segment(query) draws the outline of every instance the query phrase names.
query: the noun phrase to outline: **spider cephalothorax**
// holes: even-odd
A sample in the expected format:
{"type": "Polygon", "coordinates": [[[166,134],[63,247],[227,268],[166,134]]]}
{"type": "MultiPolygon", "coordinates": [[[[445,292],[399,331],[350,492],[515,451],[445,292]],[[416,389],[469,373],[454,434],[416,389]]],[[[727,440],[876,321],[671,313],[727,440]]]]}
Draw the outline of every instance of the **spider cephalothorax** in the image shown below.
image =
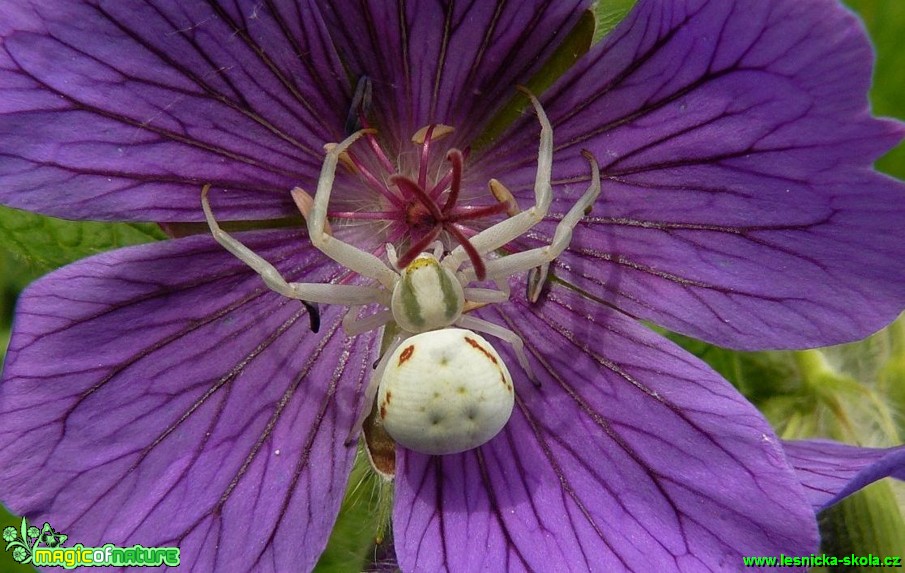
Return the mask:
{"type": "MultiPolygon", "coordinates": [[[[511,276],[548,264],[568,246],[574,228],[600,193],[599,167],[591,154],[584,153],[591,166],[592,182],[585,193],[559,222],[550,245],[490,259],[497,250],[528,231],[545,217],[552,200],[552,128],[538,100],[529,95],[541,124],[534,206],[519,212],[508,207],[511,216],[469,237],[457,236],[460,244],[445,254],[441,243],[434,243],[434,253],[426,250],[439,234],[455,202],[461,170],[462,153],[451,152],[450,195],[441,208],[423,182],[400,177],[392,179],[402,192],[431,212],[432,230],[398,259],[393,244],[386,244],[387,262],[332,235],[326,219],[337,166],[350,146],[371,131],[361,129],[340,143],[329,146],[313,201],[302,189],[293,190],[293,196],[305,216],[312,245],[345,268],[374,281],[375,285],[288,283],[273,266],[220,228],[207,202],[207,187],[202,194],[202,207],[216,241],[259,273],[269,288],[287,297],[314,303],[340,304],[352,307],[377,304],[384,308],[361,320],[348,313],[343,325],[350,336],[394,323],[396,334],[385,350],[368,385],[357,428],[367,416],[377,396],[377,412],[387,432],[400,445],[426,454],[450,454],[478,447],[496,435],[509,419],[514,403],[512,378],[501,357],[478,332],[497,337],[511,344],[526,375],[534,377],[520,338],[511,330],[468,314],[468,308],[507,301],[510,294],[505,286],[495,289],[471,287],[473,281],[486,279],[504,286],[511,276]]],[[[428,128],[424,136],[430,141],[433,129],[428,128]]],[[[503,205],[512,199],[498,197],[503,205]]]]}

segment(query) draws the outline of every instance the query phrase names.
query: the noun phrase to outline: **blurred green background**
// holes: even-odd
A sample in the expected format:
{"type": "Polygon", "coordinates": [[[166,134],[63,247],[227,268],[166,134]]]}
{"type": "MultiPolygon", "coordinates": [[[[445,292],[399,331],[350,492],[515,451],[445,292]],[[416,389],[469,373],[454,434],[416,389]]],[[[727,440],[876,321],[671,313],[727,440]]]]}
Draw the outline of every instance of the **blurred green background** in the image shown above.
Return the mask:
{"type": "MultiPolygon", "coordinates": [[[[672,337],[713,365],[764,412],[783,438],[827,437],[867,446],[884,446],[904,443],[905,429],[905,322],[901,319],[893,326],[861,343],[817,351],[766,353],[736,353],[677,336],[672,337]]],[[[17,294],[33,279],[69,262],[107,249],[163,238],[154,226],[65,222],[0,208],[0,356],[5,355],[17,294]]],[[[904,488],[886,479],[820,516],[826,554],[905,555],[904,488]]],[[[337,528],[318,569],[324,572],[353,572],[366,570],[391,542],[385,535],[392,489],[373,476],[361,462],[353,474],[337,528]],[[374,548],[375,536],[385,543],[374,548]]],[[[877,61],[872,101],[876,115],[905,118],[905,50],[901,41],[905,34],[905,0],[847,0],[847,4],[862,16],[877,48],[877,61]]],[[[635,0],[602,1],[597,7],[598,37],[624,15],[635,0]]],[[[905,180],[905,145],[901,145],[877,163],[879,169],[905,180]]],[[[0,573],[34,570],[14,563],[6,551],[0,551],[0,573]]],[[[19,524],[17,518],[0,510],[0,527],[19,524]]]]}

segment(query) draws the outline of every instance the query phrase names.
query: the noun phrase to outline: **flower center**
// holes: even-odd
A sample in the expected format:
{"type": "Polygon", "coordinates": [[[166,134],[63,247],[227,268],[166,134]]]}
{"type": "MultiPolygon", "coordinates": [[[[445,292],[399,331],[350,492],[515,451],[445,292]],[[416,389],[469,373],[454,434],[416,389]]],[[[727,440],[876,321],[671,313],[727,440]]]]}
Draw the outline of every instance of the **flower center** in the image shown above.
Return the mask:
{"type": "Polygon", "coordinates": [[[455,241],[465,249],[479,281],[485,278],[485,264],[469,239],[480,231],[471,225],[477,220],[504,214],[511,215],[518,211],[512,196],[497,180],[490,180],[490,189],[494,202],[475,205],[462,205],[462,176],[469,149],[447,148],[444,156],[438,157],[436,142],[452,133],[454,128],[441,124],[432,124],[418,130],[411,138],[416,153],[400,152],[394,162],[381,145],[374,130],[368,128],[366,121],[362,118],[366,133],[362,140],[367,143],[366,151],[350,149],[341,156],[341,163],[362,182],[364,186],[375,193],[378,200],[361,210],[329,210],[328,217],[336,219],[382,221],[389,224],[386,240],[399,248],[398,267],[404,268],[436,241],[455,241]],[[418,159],[411,162],[412,155],[418,159]]]}

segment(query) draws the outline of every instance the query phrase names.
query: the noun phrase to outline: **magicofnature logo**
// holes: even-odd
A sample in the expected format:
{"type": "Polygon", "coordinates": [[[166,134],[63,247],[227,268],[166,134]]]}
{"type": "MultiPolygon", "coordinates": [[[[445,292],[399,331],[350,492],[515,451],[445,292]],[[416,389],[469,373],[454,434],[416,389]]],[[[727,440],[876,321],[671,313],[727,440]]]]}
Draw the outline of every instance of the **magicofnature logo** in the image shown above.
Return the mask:
{"type": "Polygon", "coordinates": [[[23,517],[20,527],[8,526],[3,529],[2,537],[6,544],[5,551],[11,551],[13,559],[22,564],[30,564],[41,567],[63,567],[67,569],[73,569],[77,567],[156,567],[163,565],[174,567],[180,565],[180,551],[178,547],[146,547],[137,544],[129,547],[120,547],[109,543],[99,547],[85,547],[80,542],[71,547],[63,547],[69,536],[56,531],[46,521],[42,528],[28,525],[27,519],[23,517]]]}

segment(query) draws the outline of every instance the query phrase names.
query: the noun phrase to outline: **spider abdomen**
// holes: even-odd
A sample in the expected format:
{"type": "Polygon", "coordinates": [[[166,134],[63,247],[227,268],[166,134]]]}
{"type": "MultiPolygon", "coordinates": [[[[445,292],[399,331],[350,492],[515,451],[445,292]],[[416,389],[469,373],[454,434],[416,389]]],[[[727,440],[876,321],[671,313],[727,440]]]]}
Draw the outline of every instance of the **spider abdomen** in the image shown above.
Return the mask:
{"type": "Polygon", "coordinates": [[[511,376],[501,357],[483,337],[464,329],[449,328],[415,335],[405,340],[390,357],[381,381],[377,398],[379,414],[386,430],[397,443],[411,450],[428,454],[452,454],[478,447],[493,438],[509,420],[514,402],[514,393],[511,376]]]}

